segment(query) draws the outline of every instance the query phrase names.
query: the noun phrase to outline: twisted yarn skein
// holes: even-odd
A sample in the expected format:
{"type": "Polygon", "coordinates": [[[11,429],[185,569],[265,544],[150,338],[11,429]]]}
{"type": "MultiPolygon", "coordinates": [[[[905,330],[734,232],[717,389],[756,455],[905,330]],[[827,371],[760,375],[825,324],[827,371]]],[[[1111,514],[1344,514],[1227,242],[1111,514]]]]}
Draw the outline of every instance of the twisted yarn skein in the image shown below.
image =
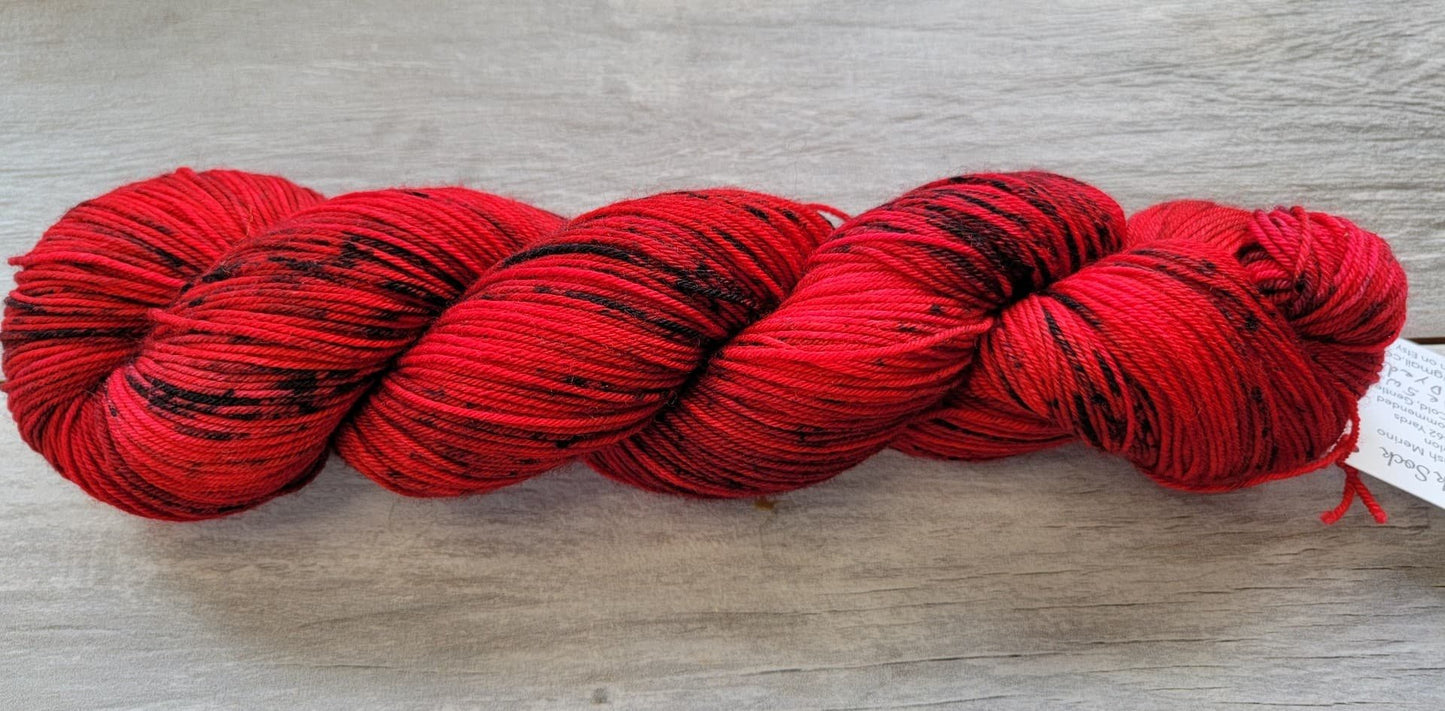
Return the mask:
{"type": "MultiPolygon", "coordinates": [[[[233,514],[305,485],[334,450],[354,468],[389,489],[411,496],[451,496],[492,491],[579,457],[614,480],[656,491],[703,497],[751,497],[825,481],[888,446],[919,456],[972,459],[1006,456],[1079,439],[1126,458],[1161,485],[1195,491],[1226,491],[1337,464],[1353,449],[1358,404],[1403,325],[1407,281],[1384,240],[1341,218],[1297,208],[1253,211],[1198,201],[1165,202],[1127,219],[1111,197],[1076,180],[1043,172],[964,175],[927,184],[833,227],[824,208],[733,188],[667,193],[604,206],[570,221],[516,201],[458,187],[378,190],[327,198],[275,176],[184,169],[120,188],[74,207],[22,257],[0,335],[9,407],[25,441],[94,498],[141,516],[187,521],[233,514]]],[[[1351,469],[1340,514],[1356,492],[1379,511],[1351,469]]]]}

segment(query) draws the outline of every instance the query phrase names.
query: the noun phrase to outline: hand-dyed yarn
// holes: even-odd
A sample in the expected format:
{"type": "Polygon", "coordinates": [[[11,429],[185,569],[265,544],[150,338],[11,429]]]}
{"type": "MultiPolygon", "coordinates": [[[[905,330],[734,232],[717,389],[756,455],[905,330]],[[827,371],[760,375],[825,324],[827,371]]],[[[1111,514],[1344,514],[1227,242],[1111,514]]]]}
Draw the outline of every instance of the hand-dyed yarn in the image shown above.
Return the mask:
{"type": "MultiPolygon", "coordinates": [[[[930,183],[832,228],[819,207],[734,188],[669,193],[611,204],[570,221],[512,200],[461,188],[391,189],[325,198],[280,178],[237,172],[183,170],[123,187],[73,208],[21,258],[1,335],[9,406],[25,440],[90,495],[135,514],[164,519],[202,519],[243,510],[306,484],[334,447],[349,464],[387,488],[412,496],[450,496],[494,490],[579,457],[613,479],[649,489],[693,496],[749,497],[786,491],[828,479],[888,446],[921,456],[973,459],[1011,455],[1078,439],[1122,456],[1165,486],[1198,491],[1227,490],[1314,470],[1348,455],[1357,432],[1356,407],[1403,324],[1407,281],[1384,241],[1341,218],[1295,209],[1254,212],[1195,200],[1158,205],[1128,219],[1108,195],[1074,180],[1042,172],[968,175],[930,183]]],[[[1352,471],[1346,488],[1378,510],[1352,471]]]]}

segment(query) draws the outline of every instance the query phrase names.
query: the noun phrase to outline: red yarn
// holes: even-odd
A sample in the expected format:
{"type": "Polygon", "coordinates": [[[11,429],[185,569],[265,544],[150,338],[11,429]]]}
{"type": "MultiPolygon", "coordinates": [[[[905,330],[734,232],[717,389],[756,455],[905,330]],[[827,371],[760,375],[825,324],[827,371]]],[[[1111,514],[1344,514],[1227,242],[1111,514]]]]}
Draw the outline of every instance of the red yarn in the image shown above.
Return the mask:
{"type": "MultiPolygon", "coordinates": [[[[1194,491],[1224,491],[1339,463],[1353,447],[1357,404],[1403,325],[1406,279],[1384,241],[1341,218],[1297,209],[1254,212],[1191,200],[1155,206],[1127,220],[1109,196],[1074,180],[1045,173],[969,175],[931,183],[832,228],[821,214],[835,210],[736,189],[670,193],[610,205],[570,221],[510,200],[460,188],[392,189],[324,199],[280,178],[227,171],[181,171],[117,189],[71,210],[22,258],[1,334],[10,409],[26,441],[91,495],[135,514],[177,520],[224,516],[300,487],[316,473],[332,445],[350,465],[390,489],[418,497],[492,491],[580,456],[612,479],[655,490],[697,496],[749,497],[790,490],[829,478],[889,446],[922,456],[974,459],[1010,455],[1079,439],[1127,458],[1161,485],[1194,491]]],[[[1353,472],[1339,514],[1356,494],[1383,516],[1353,472]]]]}

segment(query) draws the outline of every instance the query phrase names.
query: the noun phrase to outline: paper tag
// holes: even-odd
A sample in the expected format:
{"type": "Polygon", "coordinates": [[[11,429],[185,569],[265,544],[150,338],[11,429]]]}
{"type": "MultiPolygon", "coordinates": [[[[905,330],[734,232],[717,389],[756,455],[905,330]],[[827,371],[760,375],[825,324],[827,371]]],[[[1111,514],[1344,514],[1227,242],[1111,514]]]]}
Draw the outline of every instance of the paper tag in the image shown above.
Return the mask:
{"type": "Polygon", "coordinates": [[[1358,449],[1345,461],[1363,472],[1445,509],[1445,356],[1400,338],[1387,349],[1380,381],[1369,390],[1361,402],[1359,411],[1361,426],[1358,449]]]}

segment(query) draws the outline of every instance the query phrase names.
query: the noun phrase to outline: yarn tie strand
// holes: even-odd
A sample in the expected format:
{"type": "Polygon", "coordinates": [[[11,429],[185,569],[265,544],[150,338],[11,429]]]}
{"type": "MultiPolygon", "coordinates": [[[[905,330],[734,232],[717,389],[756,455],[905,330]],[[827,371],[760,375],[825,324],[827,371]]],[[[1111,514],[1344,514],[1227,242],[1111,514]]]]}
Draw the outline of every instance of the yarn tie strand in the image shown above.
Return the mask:
{"type": "MultiPolygon", "coordinates": [[[[754,498],[828,480],[887,446],[920,456],[962,459],[1001,457],[1079,440],[1124,457],[1162,486],[1193,491],[1227,491],[1340,463],[1355,443],[1357,405],[1403,325],[1406,278],[1383,240],[1344,219],[1296,208],[1254,212],[1194,200],[1160,204],[1128,218],[1109,196],[1076,180],[1041,172],[969,175],[933,182],[851,218],[831,208],[735,189],[667,193],[606,206],[570,221],[509,199],[460,188],[374,190],[327,199],[279,178],[235,171],[181,171],[117,189],[71,210],[23,257],[0,334],[9,407],[27,443],[94,497],[141,516],[180,520],[216,517],[251,507],[309,482],[332,448],[363,475],[407,496],[450,496],[494,490],[580,457],[609,478],[644,488],[689,496],[754,498]],[[823,214],[846,220],[834,230],[823,214]]],[[[1384,512],[1348,467],[1345,497],[1333,522],[1358,495],[1380,520],[1384,512]]]]}
{"type": "Polygon", "coordinates": [[[1340,464],[1341,468],[1346,474],[1344,490],[1340,504],[1335,508],[1320,514],[1321,521],[1328,525],[1332,525],[1338,522],[1349,509],[1357,497],[1361,500],[1375,521],[1382,525],[1388,522],[1388,515],[1364,483],[1358,469],[1346,464],[1340,464]]]}

